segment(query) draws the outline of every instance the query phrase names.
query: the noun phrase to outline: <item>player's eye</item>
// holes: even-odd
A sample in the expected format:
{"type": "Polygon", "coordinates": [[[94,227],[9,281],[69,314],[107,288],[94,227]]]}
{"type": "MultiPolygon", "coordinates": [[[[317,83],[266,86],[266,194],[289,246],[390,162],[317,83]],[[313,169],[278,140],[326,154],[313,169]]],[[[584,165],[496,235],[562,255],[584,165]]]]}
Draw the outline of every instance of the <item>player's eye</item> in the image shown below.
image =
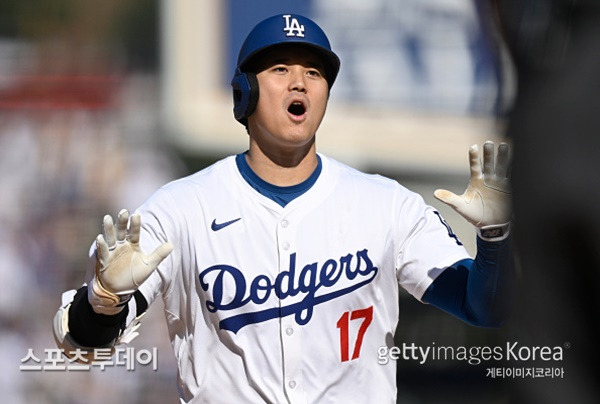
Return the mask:
{"type": "Polygon", "coordinates": [[[272,71],[278,73],[285,73],[287,70],[288,69],[284,66],[276,66],[272,68],[272,71]]]}
{"type": "Polygon", "coordinates": [[[309,71],[308,69],[307,75],[314,77],[321,77],[321,73],[316,69],[310,69],[309,71]]]}

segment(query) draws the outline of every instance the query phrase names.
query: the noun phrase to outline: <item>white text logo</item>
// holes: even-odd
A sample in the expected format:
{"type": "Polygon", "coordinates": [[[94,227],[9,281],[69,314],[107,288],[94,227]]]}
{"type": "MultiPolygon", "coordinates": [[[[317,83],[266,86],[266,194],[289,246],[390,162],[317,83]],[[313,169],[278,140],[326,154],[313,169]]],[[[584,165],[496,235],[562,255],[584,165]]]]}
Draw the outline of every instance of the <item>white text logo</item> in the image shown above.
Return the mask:
{"type": "Polygon", "coordinates": [[[286,25],[283,30],[286,31],[286,36],[304,37],[304,25],[301,25],[296,18],[292,18],[290,22],[291,15],[283,15],[286,25]]]}

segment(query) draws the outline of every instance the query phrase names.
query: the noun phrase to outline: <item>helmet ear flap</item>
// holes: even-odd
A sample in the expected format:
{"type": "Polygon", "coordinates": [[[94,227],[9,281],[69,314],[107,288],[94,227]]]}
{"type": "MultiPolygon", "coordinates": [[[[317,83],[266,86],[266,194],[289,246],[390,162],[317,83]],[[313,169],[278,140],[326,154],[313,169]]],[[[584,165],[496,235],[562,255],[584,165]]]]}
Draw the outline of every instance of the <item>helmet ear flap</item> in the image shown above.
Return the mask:
{"type": "Polygon", "coordinates": [[[242,72],[237,69],[231,83],[233,90],[233,98],[234,106],[233,110],[235,119],[245,125],[247,124],[247,119],[255,110],[258,102],[259,92],[258,81],[255,74],[250,72],[242,72]]]}

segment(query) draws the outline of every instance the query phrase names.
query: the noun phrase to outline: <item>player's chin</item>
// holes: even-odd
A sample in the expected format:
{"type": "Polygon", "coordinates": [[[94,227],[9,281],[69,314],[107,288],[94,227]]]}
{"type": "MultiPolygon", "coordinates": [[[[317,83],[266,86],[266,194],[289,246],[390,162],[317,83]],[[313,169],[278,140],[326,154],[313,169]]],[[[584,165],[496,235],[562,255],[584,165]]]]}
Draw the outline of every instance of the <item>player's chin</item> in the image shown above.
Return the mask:
{"type": "Polygon", "coordinates": [[[287,130],[288,138],[294,141],[301,143],[308,141],[313,138],[317,128],[318,127],[309,121],[304,121],[298,123],[294,122],[289,125],[287,130]]]}
{"type": "Polygon", "coordinates": [[[295,149],[304,147],[314,142],[315,132],[311,127],[303,125],[289,125],[281,134],[280,143],[288,147],[295,149]]]}

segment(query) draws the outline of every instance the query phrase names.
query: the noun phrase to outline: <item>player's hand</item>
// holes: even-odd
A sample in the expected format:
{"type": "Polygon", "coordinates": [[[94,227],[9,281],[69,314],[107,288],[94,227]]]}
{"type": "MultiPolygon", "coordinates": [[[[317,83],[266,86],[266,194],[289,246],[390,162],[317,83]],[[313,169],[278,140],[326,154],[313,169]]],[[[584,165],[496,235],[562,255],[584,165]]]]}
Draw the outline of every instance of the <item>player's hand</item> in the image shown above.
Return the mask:
{"type": "Polygon", "coordinates": [[[469,154],[471,177],[467,188],[463,194],[459,196],[447,190],[438,189],[434,192],[434,196],[454,209],[467,220],[478,228],[479,233],[483,238],[492,239],[505,235],[511,218],[511,196],[508,177],[509,159],[509,146],[505,143],[500,143],[495,162],[494,158],[494,142],[488,141],[483,144],[483,165],[480,160],[478,145],[470,146],[469,154]]]}
{"type": "Polygon", "coordinates": [[[110,215],[105,215],[103,223],[103,233],[98,236],[96,240],[95,275],[88,289],[88,299],[95,312],[103,314],[112,315],[119,313],[131,296],[137,289],[151,274],[157,267],[173,250],[172,244],[168,242],[164,243],[158,247],[150,254],[145,254],[139,246],[141,219],[139,214],[135,214],[130,217],[127,210],[121,210],[118,215],[116,225],[110,215]]]}

